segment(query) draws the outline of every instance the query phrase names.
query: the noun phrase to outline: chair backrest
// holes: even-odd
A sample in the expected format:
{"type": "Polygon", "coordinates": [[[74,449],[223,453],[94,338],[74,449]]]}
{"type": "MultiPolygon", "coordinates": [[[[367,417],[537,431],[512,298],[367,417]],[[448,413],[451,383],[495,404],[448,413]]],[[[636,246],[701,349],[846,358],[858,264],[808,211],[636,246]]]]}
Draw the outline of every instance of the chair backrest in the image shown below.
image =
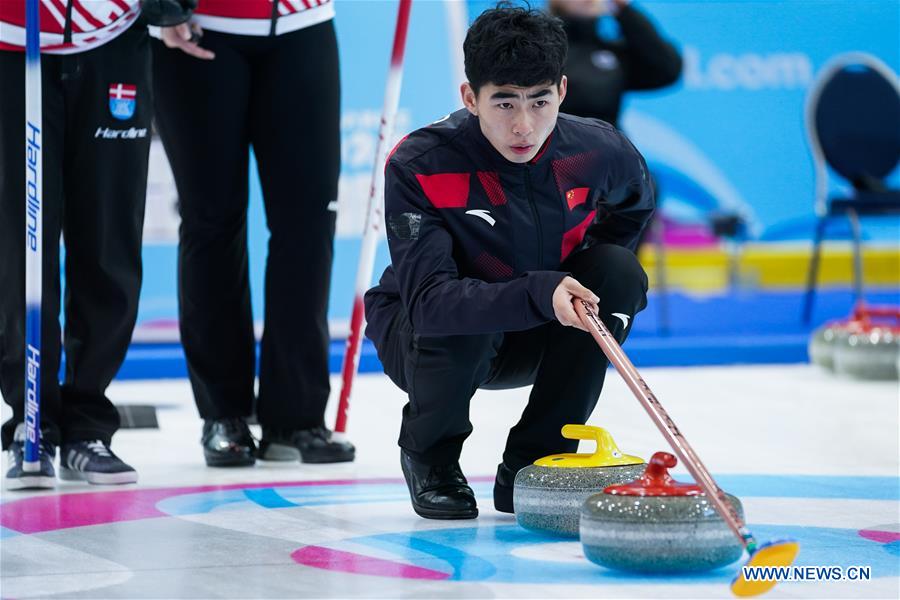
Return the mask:
{"type": "Polygon", "coordinates": [[[900,159],[900,88],[896,74],[880,60],[868,54],[855,52],[840,55],[829,61],[822,69],[807,98],[806,111],[807,131],[816,166],[816,212],[821,215],[826,212],[827,177],[825,163],[858,188],[866,188],[880,181],[894,169],[900,159]]]}

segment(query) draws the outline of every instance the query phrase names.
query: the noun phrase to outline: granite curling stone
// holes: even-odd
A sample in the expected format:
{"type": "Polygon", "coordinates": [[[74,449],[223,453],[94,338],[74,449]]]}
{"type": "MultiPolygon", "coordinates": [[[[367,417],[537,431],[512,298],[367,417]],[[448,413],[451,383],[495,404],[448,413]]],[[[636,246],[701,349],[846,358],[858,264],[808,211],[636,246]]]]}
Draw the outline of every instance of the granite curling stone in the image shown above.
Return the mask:
{"type": "Polygon", "coordinates": [[[870,306],[859,302],[848,318],[827,323],[814,331],[808,346],[810,361],[832,372],[861,379],[896,380],[900,375],[900,306],[870,306]]]}
{"type": "Polygon", "coordinates": [[[835,343],[838,339],[847,337],[849,333],[844,322],[834,321],[825,324],[815,330],[810,339],[808,347],[808,351],[811,362],[830,371],[834,371],[834,359],[833,361],[835,343]]]}
{"type": "Polygon", "coordinates": [[[566,439],[595,440],[598,446],[593,454],[566,453],[547,456],[520,470],[515,477],[513,501],[517,522],[523,527],[533,531],[565,537],[577,538],[579,533],[579,520],[582,505],[587,497],[604,489],[610,485],[631,481],[642,474],[646,465],[639,457],[624,454],[620,452],[609,432],[599,427],[569,424],[563,427],[562,434],[566,439]]]}
{"type": "Polygon", "coordinates": [[[898,361],[900,361],[900,327],[872,325],[850,333],[835,341],[833,359],[835,372],[855,378],[869,380],[898,380],[898,361]]]}
{"type": "MultiPolygon", "coordinates": [[[[592,562],[613,569],[649,573],[671,573],[694,572],[714,569],[738,560],[744,551],[742,545],[711,504],[698,485],[678,483],[667,472],[677,461],[671,453],[657,452],[652,457],[645,473],[637,480],[626,484],[610,486],[601,493],[590,496],[583,505],[580,524],[580,536],[585,556],[592,562]]],[[[743,519],[743,510],[740,502],[735,496],[725,495],[743,519]]]]}

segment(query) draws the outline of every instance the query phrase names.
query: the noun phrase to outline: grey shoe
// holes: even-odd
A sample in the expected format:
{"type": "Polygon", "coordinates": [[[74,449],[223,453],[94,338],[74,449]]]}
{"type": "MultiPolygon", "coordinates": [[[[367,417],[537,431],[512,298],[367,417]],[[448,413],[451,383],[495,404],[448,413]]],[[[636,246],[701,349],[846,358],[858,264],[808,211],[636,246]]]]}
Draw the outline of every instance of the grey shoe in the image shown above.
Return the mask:
{"type": "Polygon", "coordinates": [[[279,430],[263,426],[259,449],[259,456],[260,460],[281,461],[290,461],[299,460],[305,463],[333,463],[354,461],[355,455],[355,447],[350,443],[333,439],[332,432],[324,427],[319,427],[300,430],[279,430]]]}
{"type": "Polygon", "coordinates": [[[74,481],[82,480],[90,483],[103,485],[135,483],[138,479],[137,472],[113,453],[108,444],[100,440],[93,440],[67,443],[61,447],[60,479],[74,481]]]}

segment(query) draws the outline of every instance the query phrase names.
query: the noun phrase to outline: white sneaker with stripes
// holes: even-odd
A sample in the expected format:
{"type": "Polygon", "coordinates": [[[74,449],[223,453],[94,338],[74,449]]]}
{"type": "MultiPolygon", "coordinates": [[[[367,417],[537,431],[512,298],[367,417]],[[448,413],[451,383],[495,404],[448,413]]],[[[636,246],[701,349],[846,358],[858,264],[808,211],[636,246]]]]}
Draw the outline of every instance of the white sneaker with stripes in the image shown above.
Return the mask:
{"type": "Polygon", "coordinates": [[[108,445],[100,440],[67,443],[62,446],[60,454],[60,478],[68,481],[83,480],[93,484],[118,484],[135,483],[138,479],[137,472],[113,453],[108,445]]]}

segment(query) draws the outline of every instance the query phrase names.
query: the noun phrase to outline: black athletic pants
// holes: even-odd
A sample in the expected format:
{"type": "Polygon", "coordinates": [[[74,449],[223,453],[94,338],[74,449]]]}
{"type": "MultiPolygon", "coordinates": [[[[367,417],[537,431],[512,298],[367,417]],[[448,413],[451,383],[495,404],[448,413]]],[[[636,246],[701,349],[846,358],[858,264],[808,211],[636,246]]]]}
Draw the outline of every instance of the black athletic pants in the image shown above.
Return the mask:
{"type": "Polygon", "coordinates": [[[265,276],[265,321],[261,347],[257,414],[260,424],[289,430],[321,426],[329,392],[327,307],[332,262],[335,215],[327,206],[336,199],[340,162],[340,93],[337,48],[333,24],[329,22],[275,37],[235,35],[206,31],[200,44],[216,53],[214,61],[199,60],[153,40],[153,66],[157,124],[174,174],[180,202],[179,285],[180,330],[195,398],[202,419],[248,416],[254,411],[255,344],[248,273],[247,222],[249,149],[254,147],[270,235],[265,276]]]}
{"type": "MultiPolygon", "coordinates": [[[[427,464],[447,464],[458,460],[464,441],[473,429],[468,417],[470,400],[476,389],[509,389],[534,384],[526,407],[518,423],[510,430],[503,458],[504,463],[515,471],[548,454],[575,451],[578,441],[562,439],[561,428],[568,423],[584,424],[590,416],[602,390],[608,362],[594,340],[588,333],[572,327],[565,327],[554,321],[526,331],[493,334],[428,337],[415,334],[399,302],[398,309],[382,340],[376,343],[379,356],[389,377],[409,395],[409,402],[404,408],[399,444],[416,459],[427,464]]],[[[601,317],[621,344],[633,325],[633,316],[646,306],[647,278],[633,253],[619,246],[598,245],[574,255],[560,267],[598,295],[601,317]],[[611,314],[618,313],[632,318],[624,319],[611,314]]]]}
{"type": "MultiPolygon", "coordinates": [[[[150,82],[150,50],[146,28],[136,24],[115,39],[95,49],[73,55],[42,55],[43,145],[43,274],[41,376],[41,423],[44,439],[54,444],[87,439],[101,439],[108,443],[119,425],[118,413],[104,393],[123,361],[135,324],[141,280],[141,239],[144,213],[152,105],[150,82]],[[111,86],[137,86],[133,116],[123,119],[114,117],[110,109],[111,86]],[[60,233],[65,241],[65,332],[60,336],[60,233]],[[62,338],[67,359],[63,385],[58,381],[62,338]]],[[[24,117],[24,53],[0,51],[0,328],[0,388],[4,399],[13,409],[13,416],[2,428],[2,447],[9,447],[16,425],[24,419],[24,222],[24,117]]]]}

